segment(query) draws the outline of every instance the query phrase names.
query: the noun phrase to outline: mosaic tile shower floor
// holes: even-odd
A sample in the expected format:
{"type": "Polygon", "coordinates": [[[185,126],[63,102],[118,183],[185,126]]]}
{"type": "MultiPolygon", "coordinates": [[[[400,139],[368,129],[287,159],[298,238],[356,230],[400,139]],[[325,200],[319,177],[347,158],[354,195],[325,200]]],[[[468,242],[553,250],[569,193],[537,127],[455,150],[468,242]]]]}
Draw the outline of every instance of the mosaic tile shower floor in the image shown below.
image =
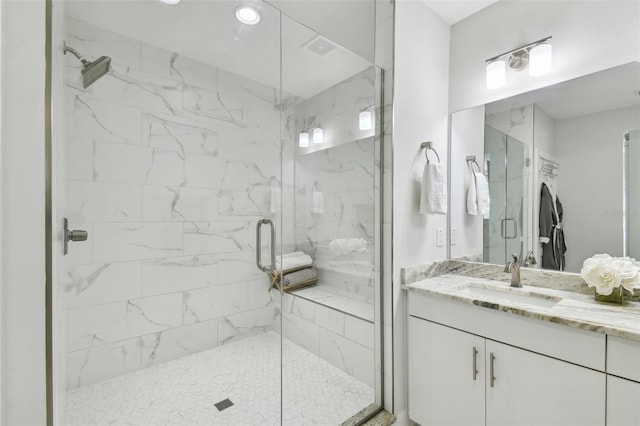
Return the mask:
{"type": "MultiPolygon", "coordinates": [[[[212,425],[239,426],[280,424],[280,336],[273,332],[268,332],[92,385],[71,390],[67,393],[66,426],[121,425],[153,426],[212,425]],[[234,405],[219,412],[214,405],[228,397],[234,405]]],[[[283,359],[283,390],[282,425],[338,425],[374,401],[374,390],[323,360],[284,338],[282,343],[283,359]]]]}

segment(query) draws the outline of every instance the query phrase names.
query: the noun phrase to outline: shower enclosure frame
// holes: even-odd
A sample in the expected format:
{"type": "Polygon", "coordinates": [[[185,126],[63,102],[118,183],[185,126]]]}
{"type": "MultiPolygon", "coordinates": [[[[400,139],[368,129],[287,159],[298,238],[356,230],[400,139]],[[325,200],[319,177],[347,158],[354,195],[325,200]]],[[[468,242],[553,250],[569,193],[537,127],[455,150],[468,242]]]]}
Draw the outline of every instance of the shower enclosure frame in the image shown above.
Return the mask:
{"type": "MultiPolygon", "coordinates": [[[[45,167],[45,269],[46,276],[45,289],[46,324],[46,389],[47,425],[63,424],[57,405],[57,393],[56,366],[60,361],[60,354],[55,353],[54,338],[56,288],[61,271],[59,262],[62,243],[61,232],[62,217],[56,208],[56,200],[64,196],[62,188],[58,186],[60,175],[56,168],[56,158],[60,154],[57,148],[60,133],[58,128],[54,131],[53,124],[60,125],[59,111],[61,111],[59,85],[63,67],[61,51],[58,47],[63,43],[59,26],[60,19],[64,19],[61,7],[53,6],[63,3],[63,0],[45,0],[45,26],[46,30],[45,53],[46,70],[45,75],[45,133],[44,137],[45,167]]],[[[385,171],[382,165],[386,162],[385,152],[392,156],[392,143],[389,135],[384,133],[385,124],[391,124],[391,117],[385,117],[385,103],[384,94],[387,88],[391,89],[392,82],[385,79],[384,70],[376,65],[380,72],[380,87],[376,86],[376,97],[380,97],[376,105],[380,110],[375,124],[377,131],[375,138],[376,148],[379,152],[379,172],[375,182],[380,200],[380,205],[376,213],[379,217],[379,240],[375,242],[379,248],[376,260],[378,267],[376,273],[378,302],[374,309],[377,322],[374,329],[378,343],[375,348],[376,358],[380,360],[374,372],[377,408],[366,413],[365,417],[358,419],[358,425],[363,423],[381,411],[385,397],[385,368],[386,363],[392,364],[392,360],[384,360],[384,302],[388,303],[385,296],[384,285],[390,285],[384,277],[387,272],[385,265],[391,265],[392,259],[386,259],[384,245],[391,240],[392,230],[386,231],[383,223],[392,219],[384,217],[384,205],[390,205],[392,200],[391,187],[384,184],[384,174],[390,174],[390,170],[385,171]]],[[[279,10],[280,16],[288,16],[283,12],[279,10]]],[[[393,250],[388,250],[390,258],[393,250]]]]}

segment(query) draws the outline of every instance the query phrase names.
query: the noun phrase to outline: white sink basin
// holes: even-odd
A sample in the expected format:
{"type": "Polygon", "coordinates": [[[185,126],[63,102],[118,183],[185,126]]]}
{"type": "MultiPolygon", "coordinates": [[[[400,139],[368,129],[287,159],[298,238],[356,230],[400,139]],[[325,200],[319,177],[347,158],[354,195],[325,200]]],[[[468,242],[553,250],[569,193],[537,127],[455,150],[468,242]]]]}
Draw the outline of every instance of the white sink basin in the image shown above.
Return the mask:
{"type": "Polygon", "coordinates": [[[475,284],[471,283],[460,287],[460,291],[465,294],[486,302],[492,303],[509,302],[542,307],[551,307],[561,301],[561,297],[546,295],[548,294],[537,293],[526,289],[507,287],[492,287],[487,285],[475,284]]]}

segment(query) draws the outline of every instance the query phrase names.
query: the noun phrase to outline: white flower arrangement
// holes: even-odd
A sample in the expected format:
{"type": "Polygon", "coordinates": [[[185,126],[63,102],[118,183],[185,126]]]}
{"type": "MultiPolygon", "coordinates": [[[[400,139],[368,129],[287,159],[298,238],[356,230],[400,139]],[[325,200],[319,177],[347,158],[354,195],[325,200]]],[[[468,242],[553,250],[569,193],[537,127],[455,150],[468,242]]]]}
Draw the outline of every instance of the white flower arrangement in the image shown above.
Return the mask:
{"type": "Polygon", "coordinates": [[[610,295],[617,288],[621,286],[628,291],[633,292],[635,288],[640,288],[640,262],[628,257],[612,257],[607,254],[597,254],[585,260],[581,272],[581,276],[589,287],[595,287],[597,293],[601,295],[610,295]]]}

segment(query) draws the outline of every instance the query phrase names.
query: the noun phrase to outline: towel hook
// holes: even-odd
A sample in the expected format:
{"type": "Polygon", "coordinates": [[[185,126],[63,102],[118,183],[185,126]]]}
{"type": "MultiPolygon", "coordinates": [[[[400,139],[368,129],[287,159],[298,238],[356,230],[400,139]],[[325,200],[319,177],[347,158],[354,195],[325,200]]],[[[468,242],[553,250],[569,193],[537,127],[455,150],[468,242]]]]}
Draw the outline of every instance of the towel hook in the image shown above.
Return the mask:
{"type": "Polygon", "coordinates": [[[438,154],[436,150],[433,147],[433,142],[429,141],[421,143],[421,149],[425,149],[425,158],[429,161],[428,155],[428,151],[430,150],[434,152],[438,160],[438,163],[440,163],[440,159],[438,154]]]}

